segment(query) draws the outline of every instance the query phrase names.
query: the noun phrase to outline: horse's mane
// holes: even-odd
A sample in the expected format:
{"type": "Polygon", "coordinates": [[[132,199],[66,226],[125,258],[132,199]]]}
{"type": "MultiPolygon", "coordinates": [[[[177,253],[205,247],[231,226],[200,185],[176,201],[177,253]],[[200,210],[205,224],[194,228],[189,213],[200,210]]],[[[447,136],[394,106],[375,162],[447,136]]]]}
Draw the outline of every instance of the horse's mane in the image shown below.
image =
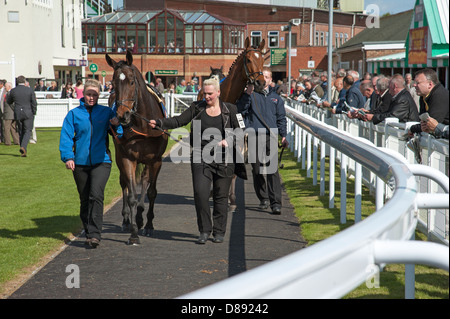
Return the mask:
{"type": "MultiPolygon", "coordinates": [[[[242,51],[237,57],[230,67],[228,74],[230,74],[233,69],[237,63],[241,59],[242,59],[247,50],[248,49],[246,49],[242,51]]],[[[259,48],[255,46],[251,46],[252,49],[257,49],[259,48]]]]}

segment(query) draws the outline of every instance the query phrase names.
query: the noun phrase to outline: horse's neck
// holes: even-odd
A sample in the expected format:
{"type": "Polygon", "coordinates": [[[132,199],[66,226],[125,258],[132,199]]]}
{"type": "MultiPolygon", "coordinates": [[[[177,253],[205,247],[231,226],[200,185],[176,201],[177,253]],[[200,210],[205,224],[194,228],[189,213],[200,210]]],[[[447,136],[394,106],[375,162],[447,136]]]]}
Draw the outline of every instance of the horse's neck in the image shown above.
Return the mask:
{"type": "Polygon", "coordinates": [[[234,103],[239,99],[242,94],[247,82],[247,80],[243,76],[238,65],[243,62],[237,60],[235,64],[224,81],[223,84],[224,89],[221,88],[223,99],[225,102],[234,103]]]}

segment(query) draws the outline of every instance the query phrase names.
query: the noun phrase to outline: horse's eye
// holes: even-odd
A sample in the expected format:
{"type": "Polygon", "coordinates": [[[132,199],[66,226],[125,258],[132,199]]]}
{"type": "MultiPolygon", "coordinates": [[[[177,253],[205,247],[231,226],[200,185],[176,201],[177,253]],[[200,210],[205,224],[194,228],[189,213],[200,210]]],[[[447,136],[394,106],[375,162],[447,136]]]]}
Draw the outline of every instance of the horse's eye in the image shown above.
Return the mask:
{"type": "Polygon", "coordinates": [[[134,81],[130,81],[132,82],[129,84],[134,85],[134,81]]]}

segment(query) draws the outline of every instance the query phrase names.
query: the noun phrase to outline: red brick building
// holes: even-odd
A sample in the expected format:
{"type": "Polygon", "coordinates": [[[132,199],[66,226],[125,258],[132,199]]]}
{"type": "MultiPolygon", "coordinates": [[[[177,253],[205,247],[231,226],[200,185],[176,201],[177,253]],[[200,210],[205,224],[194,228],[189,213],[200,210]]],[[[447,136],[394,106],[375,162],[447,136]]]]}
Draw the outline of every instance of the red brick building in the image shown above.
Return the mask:
{"type": "MultiPolygon", "coordinates": [[[[125,0],[125,10],[86,20],[83,24],[83,37],[89,48],[88,60],[98,65],[100,71],[106,71],[106,81],[111,80],[112,70],[106,64],[104,56],[106,51],[113,59],[124,59],[124,51],[128,48],[133,50],[135,64],[141,71],[144,76],[150,71],[162,78],[165,85],[183,78],[190,80],[195,73],[201,79],[209,75],[211,67],[223,67],[225,74],[238,54],[243,48],[245,38],[249,37],[253,45],[257,45],[264,39],[266,43],[266,49],[272,51],[265,65],[272,67],[275,80],[287,77],[286,49],[288,45],[288,32],[280,29],[292,19],[300,19],[299,24],[291,26],[293,51],[291,73],[296,78],[300,72],[307,73],[315,69],[327,70],[328,11],[308,8],[299,8],[198,0],[185,1],[175,0],[125,0]],[[315,61],[313,66],[308,61],[315,61]]],[[[339,12],[334,12],[333,43],[337,48],[366,28],[365,15],[339,12]]],[[[88,77],[93,75],[87,70],[88,77]]],[[[99,77],[100,72],[94,75],[99,77]]]]}

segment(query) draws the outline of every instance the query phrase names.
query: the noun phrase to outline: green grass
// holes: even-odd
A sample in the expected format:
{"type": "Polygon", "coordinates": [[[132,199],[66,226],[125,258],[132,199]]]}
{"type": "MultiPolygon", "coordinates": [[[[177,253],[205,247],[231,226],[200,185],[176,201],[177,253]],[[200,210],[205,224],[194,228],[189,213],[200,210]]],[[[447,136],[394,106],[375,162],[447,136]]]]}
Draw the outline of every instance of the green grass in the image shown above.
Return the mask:
{"type": "MultiPolygon", "coordinates": [[[[79,217],[79,200],[72,172],[66,169],[60,159],[58,146],[60,129],[37,129],[38,143],[28,145],[28,156],[24,158],[20,157],[19,147],[0,145],[0,174],[1,178],[0,191],[0,294],[6,282],[13,279],[25,269],[39,262],[43,257],[59,248],[62,243],[81,230],[81,223],[79,217]]],[[[121,194],[118,179],[118,170],[114,164],[105,192],[105,204],[111,203],[113,199],[121,194]]]]}
{"type": "MultiPolygon", "coordinates": [[[[354,224],[354,185],[351,181],[347,181],[347,221],[344,225],[340,223],[340,185],[339,166],[336,167],[335,188],[335,209],[328,208],[328,184],[329,178],[328,161],[326,161],[326,191],[324,196],[319,196],[320,187],[319,183],[314,187],[312,176],[308,178],[305,170],[301,170],[301,163],[297,163],[296,159],[289,150],[285,150],[282,161],[284,168],[280,170],[284,185],[290,199],[291,204],[295,207],[295,212],[300,222],[300,227],[302,235],[309,245],[332,236],[354,224]]],[[[358,298],[400,299],[404,298],[404,265],[388,265],[380,275],[380,287],[368,289],[364,283],[344,298],[358,298]]],[[[415,298],[420,299],[449,299],[449,273],[443,270],[416,264],[415,270],[416,278],[416,291],[415,298]]],[[[362,219],[375,212],[374,198],[369,192],[367,188],[363,187],[362,198],[362,219]]],[[[417,232],[415,237],[419,240],[426,240],[426,236],[417,232]]],[[[320,162],[317,169],[320,170],[320,162]]]]}

